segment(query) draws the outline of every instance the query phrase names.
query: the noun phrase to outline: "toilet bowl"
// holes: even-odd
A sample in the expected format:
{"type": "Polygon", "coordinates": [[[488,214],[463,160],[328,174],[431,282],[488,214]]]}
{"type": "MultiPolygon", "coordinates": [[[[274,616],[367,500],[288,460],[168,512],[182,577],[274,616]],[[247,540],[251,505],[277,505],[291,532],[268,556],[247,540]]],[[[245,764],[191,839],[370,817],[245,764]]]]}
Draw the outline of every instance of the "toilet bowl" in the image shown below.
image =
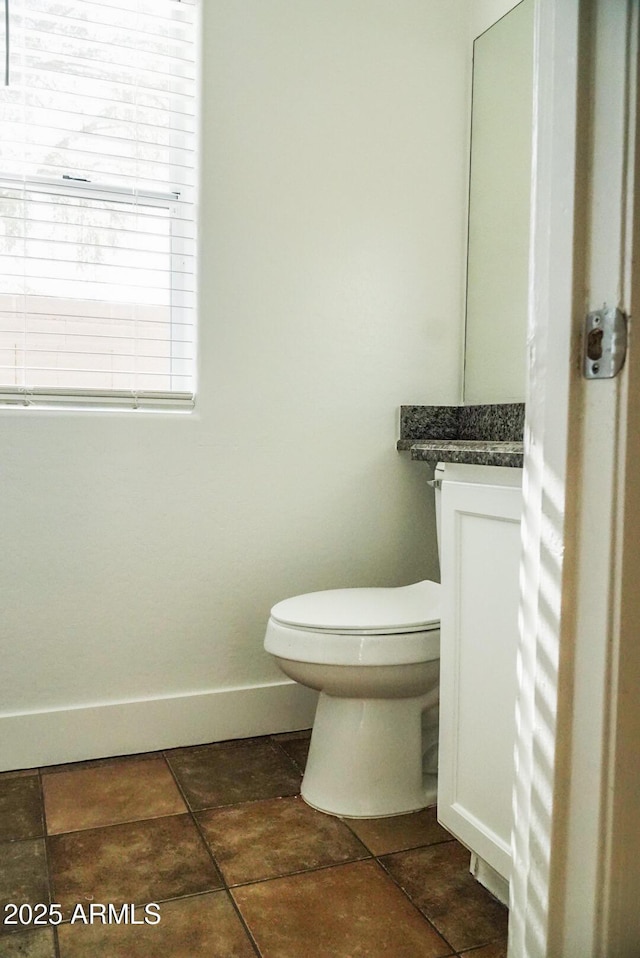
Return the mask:
{"type": "Polygon", "coordinates": [[[287,676],[320,693],[301,793],[306,803],[328,814],[358,818],[390,816],[411,812],[436,802],[439,680],[440,586],[428,580],[402,587],[330,590],[298,596],[277,603],[271,611],[264,644],[287,676]]]}

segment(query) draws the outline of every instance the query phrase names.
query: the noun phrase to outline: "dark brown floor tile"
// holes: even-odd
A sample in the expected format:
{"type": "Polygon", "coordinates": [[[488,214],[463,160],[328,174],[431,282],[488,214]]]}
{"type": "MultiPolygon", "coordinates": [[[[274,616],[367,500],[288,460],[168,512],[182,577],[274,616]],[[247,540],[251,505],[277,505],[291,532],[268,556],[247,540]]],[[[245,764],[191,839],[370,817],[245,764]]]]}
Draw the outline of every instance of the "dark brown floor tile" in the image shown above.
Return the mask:
{"type": "Polygon", "coordinates": [[[62,905],[64,916],[70,916],[76,903],[99,903],[154,902],[220,888],[222,884],[191,818],[187,814],[52,836],[48,840],[54,899],[62,905]]]}
{"type": "Polygon", "coordinates": [[[10,777],[0,777],[0,842],[14,841],[42,837],[44,833],[42,803],[39,776],[33,775],[10,777]]]}
{"type": "Polygon", "coordinates": [[[456,842],[452,841],[391,855],[384,859],[384,865],[421,910],[457,951],[507,938],[508,910],[501,904],[469,874],[469,852],[456,842]]]}
{"type": "Polygon", "coordinates": [[[306,729],[277,733],[275,733],[269,736],[271,739],[280,743],[287,743],[297,741],[304,741],[309,742],[311,737],[312,731],[311,727],[306,729]]]}
{"type": "Polygon", "coordinates": [[[0,938],[0,958],[56,958],[54,939],[54,931],[50,928],[43,928],[0,938]]]}
{"type": "Polygon", "coordinates": [[[432,807],[411,814],[373,819],[353,819],[345,818],[344,820],[371,852],[375,855],[382,855],[415,847],[434,844],[438,842],[451,840],[453,836],[437,823],[436,808],[432,807]]]}
{"type": "Polygon", "coordinates": [[[471,951],[467,951],[460,953],[460,958],[507,958],[507,942],[505,938],[505,942],[497,942],[471,951]]]}
{"type": "Polygon", "coordinates": [[[92,768],[103,767],[114,764],[121,764],[129,762],[138,762],[148,760],[156,760],[162,753],[155,751],[119,756],[111,756],[74,762],[40,767],[40,771],[43,775],[56,774],[63,772],[76,771],[87,768],[92,768]]]}
{"type": "Polygon", "coordinates": [[[33,768],[31,769],[21,769],[2,772],[0,774],[0,782],[12,778],[32,776],[38,776],[38,768],[33,768]]]}
{"type": "Polygon", "coordinates": [[[254,880],[274,877],[346,861],[368,857],[367,850],[338,819],[318,812],[308,806],[298,796],[244,804],[237,806],[206,810],[197,815],[227,883],[234,885],[254,880]]]}
{"type": "Polygon", "coordinates": [[[156,925],[97,924],[89,925],[65,925],[58,928],[60,958],[175,958],[255,958],[255,952],[225,891],[160,904],[161,922],[156,925]]]}
{"type": "Polygon", "coordinates": [[[192,808],[201,809],[263,799],[293,795],[299,792],[301,775],[292,762],[275,746],[265,740],[259,740],[246,744],[235,744],[228,746],[211,745],[165,753],[192,808]]]}
{"type": "Polygon", "coordinates": [[[168,767],[162,757],[132,761],[121,761],[43,776],[43,787],[47,828],[49,835],[132,821],[168,816],[186,811],[186,807],[168,767]]]}
{"type": "Polygon", "coordinates": [[[300,958],[305,955],[321,958],[438,958],[452,954],[452,950],[419,914],[376,862],[363,861],[235,888],[233,894],[264,958],[300,958]]]}
{"type": "Polygon", "coordinates": [[[226,748],[236,748],[239,746],[247,746],[267,743],[271,740],[272,736],[266,735],[242,738],[228,739],[219,741],[202,743],[193,745],[183,746],[163,750],[162,754],[167,758],[184,753],[189,753],[206,749],[214,749],[218,750],[226,748]]]}
{"type": "Polygon", "coordinates": [[[15,917],[7,912],[5,908],[8,903],[34,905],[41,903],[48,904],[49,900],[46,861],[44,839],[0,844],[0,935],[15,932],[24,931],[24,925],[6,925],[6,919],[15,917]]]}
{"type": "Polygon", "coordinates": [[[311,738],[311,733],[313,730],[309,728],[300,728],[292,732],[275,732],[268,737],[275,742],[308,742],[311,738]]]}
{"type": "Polygon", "coordinates": [[[272,736],[273,740],[283,749],[303,772],[305,768],[310,744],[311,729],[301,731],[281,734],[272,736]]]}

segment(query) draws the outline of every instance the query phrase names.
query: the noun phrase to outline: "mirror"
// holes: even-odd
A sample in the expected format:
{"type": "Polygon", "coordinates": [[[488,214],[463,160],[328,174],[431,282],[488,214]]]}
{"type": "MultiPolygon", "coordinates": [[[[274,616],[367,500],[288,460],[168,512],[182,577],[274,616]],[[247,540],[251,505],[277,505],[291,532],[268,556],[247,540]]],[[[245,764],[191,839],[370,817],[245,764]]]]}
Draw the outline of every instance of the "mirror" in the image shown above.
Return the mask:
{"type": "Polygon", "coordinates": [[[531,174],[533,71],[533,0],[523,0],[474,41],[468,244],[464,387],[463,401],[469,404],[511,402],[523,402],[525,398],[525,381],[531,174]]]}

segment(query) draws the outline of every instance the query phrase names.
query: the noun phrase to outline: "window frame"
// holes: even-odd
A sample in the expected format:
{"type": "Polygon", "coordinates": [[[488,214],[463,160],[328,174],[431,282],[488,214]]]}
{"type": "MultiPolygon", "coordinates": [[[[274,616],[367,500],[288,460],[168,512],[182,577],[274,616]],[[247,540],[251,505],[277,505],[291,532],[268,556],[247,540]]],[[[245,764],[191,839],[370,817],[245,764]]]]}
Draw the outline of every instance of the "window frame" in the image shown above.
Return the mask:
{"type": "MultiPolygon", "coordinates": [[[[52,195],[63,195],[92,200],[162,208],[166,208],[169,220],[188,222],[191,226],[191,237],[171,231],[169,289],[171,311],[175,308],[174,297],[181,292],[175,289],[172,279],[187,255],[191,260],[191,267],[188,271],[193,280],[193,291],[188,294],[193,317],[191,347],[191,390],[171,390],[88,388],[69,386],[36,386],[4,384],[0,381],[0,408],[105,409],[191,412],[195,405],[198,366],[197,355],[198,196],[201,59],[201,4],[196,0],[170,0],[195,8],[193,27],[193,62],[195,66],[194,111],[193,185],[186,188],[183,194],[180,190],[163,191],[90,180],[69,170],[58,179],[50,176],[26,175],[21,178],[14,175],[0,175],[0,186],[52,195]]],[[[171,360],[174,356],[174,344],[183,341],[170,335],[171,360]]]]}

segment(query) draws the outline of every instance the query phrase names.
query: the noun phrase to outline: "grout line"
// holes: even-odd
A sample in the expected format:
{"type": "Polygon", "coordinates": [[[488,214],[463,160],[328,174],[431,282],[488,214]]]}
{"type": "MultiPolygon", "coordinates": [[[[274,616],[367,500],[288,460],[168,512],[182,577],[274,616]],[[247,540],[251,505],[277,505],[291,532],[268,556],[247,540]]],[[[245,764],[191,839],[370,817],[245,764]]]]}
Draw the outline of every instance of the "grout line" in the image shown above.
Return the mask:
{"type": "Polygon", "coordinates": [[[235,883],[229,886],[230,891],[237,889],[293,877],[310,874],[334,868],[340,868],[347,865],[375,860],[369,855],[363,858],[349,859],[337,862],[331,862],[326,864],[300,869],[290,872],[286,872],[282,874],[269,876],[235,883]]]}
{"type": "Polygon", "coordinates": [[[401,854],[405,852],[416,851],[425,848],[431,848],[441,844],[448,844],[456,839],[452,838],[441,839],[431,842],[425,842],[403,848],[377,854],[373,853],[375,858],[379,858],[401,854]]]}
{"type": "MultiPolygon", "coordinates": [[[[355,819],[347,817],[333,816],[349,829],[357,840],[369,851],[371,856],[377,860],[382,857],[399,854],[406,852],[436,846],[434,845],[444,844],[455,840],[453,834],[446,838],[440,838],[435,841],[429,842],[423,842],[398,849],[377,853],[373,851],[362,837],[358,835],[351,823],[355,819]]],[[[356,819],[356,821],[366,821],[372,819],[356,819]]]]}
{"type": "Polygon", "coordinates": [[[304,771],[292,756],[288,754],[284,748],[275,740],[270,736],[266,736],[267,741],[275,753],[285,757],[292,766],[295,771],[302,776],[304,775],[304,771]]]}
{"type": "Polygon", "coordinates": [[[437,933],[451,950],[452,954],[449,958],[454,958],[458,954],[456,950],[449,941],[428,916],[421,910],[408,893],[400,884],[385,865],[381,858],[376,857],[376,860],[383,870],[411,904],[418,912],[426,923],[437,933]]]}
{"type": "Polygon", "coordinates": [[[218,864],[212,849],[204,834],[203,830],[196,816],[195,812],[191,807],[186,795],[164,751],[162,751],[161,755],[174,780],[179,792],[185,803],[189,815],[197,831],[199,837],[223,885],[221,890],[225,892],[239,920],[256,955],[261,958],[261,954],[253,935],[240,911],[227,882],[222,870],[218,864]]]}
{"type": "Polygon", "coordinates": [[[370,857],[375,859],[377,857],[373,851],[366,843],[355,831],[347,821],[339,816],[335,816],[351,833],[354,837],[368,852],[370,857]]]}
{"type": "Polygon", "coordinates": [[[129,819],[121,821],[92,825],[84,828],[72,829],[67,831],[51,833],[48,837],[55,839],[67,836],[81,835],[91,831],[100,831],[132,824],[138,824],[146,822],[161,821],[168,818],[175,818],[184,816],[189,814],[189,809],[185,807],[185,811],[173,812],[167,815],[158,815],[141,818],[129,819]]]}
{"type": "Polygon", "coordinates": [[[270,739],[272,744],[276,747],[278,751],[282,752],[302,775],[304,775],[305,768],[292,756],[287,752],[283,745],[275,738],[271,737],[270,739]]]}
{"type": "Polygon", "coordinates": [[[491,939],[483,943],[470,946],[457,953],[456,951],[456,958],[473,958],[474,954],[492,945],[497,945],[499,946],[506,943],[503,939],[500,938],[496,939],[491,939]]]}
{"type": "Polygon", "coordinates": [[[253,934],[250,929],[230,889],[226,893],[237,916],[240,923],[246,934],[248,939],[258,958],[262,958],[262,953],[253,934]]]}
{"type": "MultiPolygon", "coordinates": [[[[47,887],[49,904],[53,904],[53,878],[49,850],[49,835],[47,823],[43,784],[42,779],[42,772],[38,768],[38,781],[40,793],[43,834],[43,839],[47,880],[47,887]]],[[[59,944],[57,930],[56,926],[50,925],[53,931],[54,951],[55,958],[60,958],[59,944]]]]}
{"type": "Polygon", "coordinates": [[[236,914],[252,946],[253,947],[258,958],[262,958],[262,953],[237,903],[231,889],[228,889],[227,892],[229,899],[236,914]]]}

